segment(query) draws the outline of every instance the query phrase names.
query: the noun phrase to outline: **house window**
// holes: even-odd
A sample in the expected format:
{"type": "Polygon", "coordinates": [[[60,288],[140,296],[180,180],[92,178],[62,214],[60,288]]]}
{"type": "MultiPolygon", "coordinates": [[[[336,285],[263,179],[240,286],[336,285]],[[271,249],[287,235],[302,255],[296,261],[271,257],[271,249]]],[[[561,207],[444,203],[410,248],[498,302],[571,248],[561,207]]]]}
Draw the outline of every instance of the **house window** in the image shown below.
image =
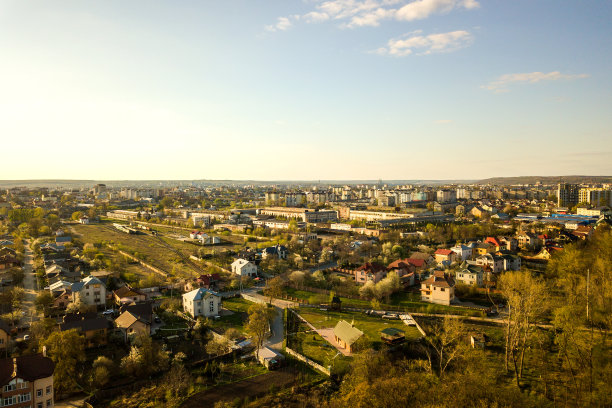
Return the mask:
{"type": "Polygon", "coordinates": [[[49,398],[46,402],[46,406],[49,407],[53,406],[52,405],[52,400],[50,399],[49,398]]]}
{"type": "Polygon", "coordinates": [[[51,393],[52,389],[52,387],[51,386],[47,386],[46,389],[46,394],[49,395],[51,393]]]}
{"type": "Polygon", "coordinates": [[[37,403],[37,408],[43,408],[43,404],[44,403],[41,402],[37,403]]]}
{"type": "Polygon", "coordinates": [[[214,301],[210,301],[209,306],[209,310],[210,312],[214,312],[214,301]]]}
{"type": "Polygon", "coordinates": [[[4,344],[4,339],[2,338],[0,338],[0,344],[4,344]]]}
{"type": "Polygon", "coordinates": [[[440,288],[441,291],[445,291],[445,288],[440,288]]]}
{"type": "Polygon", "coordinates": [[[37,397],[41,397],[43,394],[43,389],[37,389],[36,393],[37,397]]]}

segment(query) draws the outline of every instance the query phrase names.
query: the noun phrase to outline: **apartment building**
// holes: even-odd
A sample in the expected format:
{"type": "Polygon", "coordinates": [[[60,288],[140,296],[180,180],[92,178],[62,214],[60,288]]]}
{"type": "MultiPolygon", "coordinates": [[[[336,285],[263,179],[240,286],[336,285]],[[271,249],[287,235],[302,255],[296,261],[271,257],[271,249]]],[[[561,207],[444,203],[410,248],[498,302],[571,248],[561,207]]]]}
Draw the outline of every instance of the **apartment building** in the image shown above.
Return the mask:
{"type": "Polygon", "coordinates": [[[41,354],[35,354],[10,358],[0,359],[0,384],[1,388],[0,399],[0,406],[7,407],[19,407],[49,408],[54,406],[54,389],[53,376],[55,365],[51,359],[41,354]]]}

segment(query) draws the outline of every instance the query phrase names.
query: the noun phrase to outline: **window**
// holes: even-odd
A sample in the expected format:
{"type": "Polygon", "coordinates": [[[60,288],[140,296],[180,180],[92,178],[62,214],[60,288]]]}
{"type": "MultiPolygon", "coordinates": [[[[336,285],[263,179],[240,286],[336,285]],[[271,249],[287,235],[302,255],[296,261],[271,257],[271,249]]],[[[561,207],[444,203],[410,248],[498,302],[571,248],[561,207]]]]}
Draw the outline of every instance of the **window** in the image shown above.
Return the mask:
{"type": "Polygon", "coordinates": [[[37,408],[43,408],[43,404],[44,403],[41,402],[37,403],[37,408]]]}
{"type": "Polygon", "coordinates": [[[36,395],[37,397],[41,397],[43,394],[43,390],[41,389],[37,389],[36,391],[36,395]]]}
{"type": "Polygon", "coordinates": [[[52,405],[52,400],[50,399],[49,398],[46,402],[46,406],[49,407],[53,406],[52,405]]]}
{"type": "Polygon", "coordinates": [[[47,386],[46,389],[46,394],[48,395],[52,392],[52,388],[51,386],[47,386]]]}
{"type": "Polygon", "coordinates": [[[440,288],[441,291],[445,291],[445,288],[440,288]]]}

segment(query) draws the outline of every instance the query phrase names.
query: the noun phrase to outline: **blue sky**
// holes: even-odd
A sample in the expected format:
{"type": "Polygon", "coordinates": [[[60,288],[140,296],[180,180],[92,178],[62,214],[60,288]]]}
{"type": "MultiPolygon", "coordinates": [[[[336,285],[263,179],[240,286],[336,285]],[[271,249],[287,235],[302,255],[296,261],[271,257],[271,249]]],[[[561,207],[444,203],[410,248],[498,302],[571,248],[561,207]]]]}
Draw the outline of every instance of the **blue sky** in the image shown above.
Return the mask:
{"type": "Polygon", "coordinates": [[[468,179],[520,175],[612,174],[612,1],[357,0],[89,1],[0,1],[0,133],[4,152],[0,179],[51,178],[132,179],[468,179]]]}

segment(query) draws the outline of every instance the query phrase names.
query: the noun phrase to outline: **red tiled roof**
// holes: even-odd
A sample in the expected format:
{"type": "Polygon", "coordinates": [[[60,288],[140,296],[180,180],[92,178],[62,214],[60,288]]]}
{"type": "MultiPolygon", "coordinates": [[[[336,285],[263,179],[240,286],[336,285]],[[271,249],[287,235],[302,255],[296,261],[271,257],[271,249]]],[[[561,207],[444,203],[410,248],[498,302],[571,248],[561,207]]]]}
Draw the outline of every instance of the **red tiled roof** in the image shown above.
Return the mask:
{"type": "Polygon", "coordinates": [[[449,249],[439,249],[434,253],[437,255],[446,255],[446,256],[450,255],[453,251],[449,249]]]}
{"type": "Polygon", "coordinates": [[[409,258],[405,261],[416,267],[421,267],[425,265],[425,260],[423,259],[419,259],[409,258]]]}

